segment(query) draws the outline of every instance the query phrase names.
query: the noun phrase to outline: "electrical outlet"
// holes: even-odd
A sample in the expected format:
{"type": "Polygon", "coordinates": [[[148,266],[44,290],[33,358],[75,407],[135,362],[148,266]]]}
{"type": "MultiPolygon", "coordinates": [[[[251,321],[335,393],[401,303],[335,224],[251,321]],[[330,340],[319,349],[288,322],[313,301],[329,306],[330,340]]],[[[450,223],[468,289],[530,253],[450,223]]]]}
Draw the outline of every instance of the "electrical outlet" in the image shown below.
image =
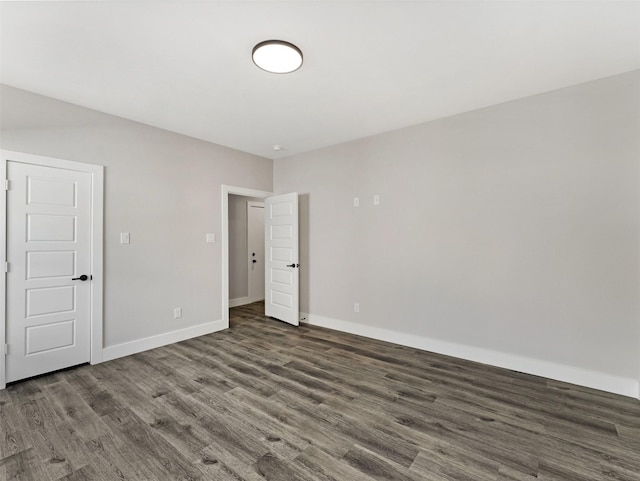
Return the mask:
{"type": "Polygon", "coordinates": [[[120,235],[120,243],[123,244],[129,244],[130,242],[130,233],[128,232],[121,232],[120,235]]]}
{"type": "Polygon", "coordinates": [[[175,308],[174,309],[174,318],[177,319],[182,317],[182,311],[181,307],[177,307],[175,308]]]}
{"type": "Polygon", "coordinates": [[[374,195],[373,198],[373,205],[379,205],[380,203],[380,195],[374,195]]]}
{"type": "Polygon", "coordinates": [[[354,303],[353,307],[354,311],[354,312],[358,313],[360,312],[360,308],[359,303],[354,303]]]}
{"type": "Polygon", "coordinates": [[[216,235],[212,233],[207,233],[206,236],[206,242],[209,243],[215,243],[216,241],[216,235]]]}

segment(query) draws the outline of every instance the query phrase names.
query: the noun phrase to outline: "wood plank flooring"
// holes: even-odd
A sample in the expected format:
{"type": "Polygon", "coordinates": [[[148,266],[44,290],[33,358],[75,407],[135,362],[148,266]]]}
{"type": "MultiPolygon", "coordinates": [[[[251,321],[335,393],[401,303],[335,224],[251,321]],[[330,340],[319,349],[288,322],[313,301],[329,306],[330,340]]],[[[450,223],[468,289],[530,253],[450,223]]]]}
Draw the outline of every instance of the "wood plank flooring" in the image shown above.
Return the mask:
{"type": "Polygon", "coordinates": [[[261,316],[262,304],[232,309],[232,329],[94,366],[84,366],[11,385],[0,393],[0,479],[45,481],[180,480],[370,481],[375,480],[424,481],[457,480],[504,481],[548,480],[571,481],[640,480],[640,402],[628,398],[328,330],[305,326],[297,328],[261,316]]]}

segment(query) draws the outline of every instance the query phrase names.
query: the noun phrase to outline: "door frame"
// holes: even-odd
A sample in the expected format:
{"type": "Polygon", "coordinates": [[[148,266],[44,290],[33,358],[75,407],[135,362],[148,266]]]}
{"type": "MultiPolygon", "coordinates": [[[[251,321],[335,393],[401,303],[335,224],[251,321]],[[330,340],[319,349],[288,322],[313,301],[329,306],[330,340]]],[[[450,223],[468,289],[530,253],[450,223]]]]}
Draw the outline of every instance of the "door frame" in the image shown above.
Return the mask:
{"type": "MultiPolygon", "coordinates": [[[[0,149],[1,158],[0,167],[0,177],[5,183],[7,178],[7,166],[9,161],[88,173],[91,175],[91,275],[93,276],[90,289],[90,364],[96,364],[102,362],[103,358],[103,222],[104,197],[104,167],[91,164],[0,149]]],[[[6,385],[6,358],[4,354],[4,346],[6,342],[6,309],[7,304],[6,275],[0,275],[0,298],[3,302],[5,309],[0,309],[0,389],[4,389],[6,385]]],[[[7,260],[7,234],[9,227],[7,223],[7,193],[6,188],[0,198],[0,210],[5,216],[4,222],[0,222],[0,256],[4,265],[7,260]]]]}
{"type": "MultiPolygon", "coordinates": [[[[256,298],[260,299],[264,298],[264,288],[262,293],[257,294],[252,290],[251,275],[251,266],[248,261],[249,257],[249,214],[250,208],[260,205],[263,210],[264,208],[264,202],[248,201],[246,202],[247,212],[247,297],[249,298],[249,302],[257,302],[256,298]]],[[[264,257],[265,251],[264,246],[264,242],[263,240],[262,250],[263,260],[264,265],[264,257]]],[[[263,223],[263,233],[264,231],[264,221],[263,223]]],[[[264,271],[263,273],[263,280],[264,278],[264,271]]],[[[264,215],[264,209],[263,212],[264,215]]]]}
{"type": "Polygon", "coordinates": [[[224,328],[229,328],[229,221],[228,202],[230,194],[264,199],[275,194],[270,192],[240,187],[222,184],[221,193],[221,200],[222,210],[221,214],[222,224],[221,232],[222,252],[222,272],[221,293],[222,319],[224,323],[224,328]]]}

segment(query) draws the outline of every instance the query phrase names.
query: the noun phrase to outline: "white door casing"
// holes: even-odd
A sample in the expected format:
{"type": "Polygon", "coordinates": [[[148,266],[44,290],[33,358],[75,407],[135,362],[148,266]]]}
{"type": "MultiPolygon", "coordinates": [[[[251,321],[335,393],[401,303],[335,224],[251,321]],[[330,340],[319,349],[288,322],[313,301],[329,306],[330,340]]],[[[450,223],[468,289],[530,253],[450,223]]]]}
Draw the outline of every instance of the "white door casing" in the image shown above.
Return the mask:
{"type": "Polygon", "coordinates": [[[0,325],[8,346],[8,353],[0,370],[0,389],[6,383],[86,362],[97,363],[102,361],[102,233],[103,167],[13,152],[2,151],[2,169],[8,180],[8,189],[2,203],[2,209],[6,214],[6,241],[3,245],[4,257],[8,263],[8,271],[3,279],[2,294],[6,307],[0,325]],[[90,277],[86,280],[75,279],[84,274],[90,277]]]}
{"type": "Polygon", "coordinates": [[[298,234],[298,193],[290,193],[271,197],[265,198],[265,315],[276,318],[293,325],[299,325],[299,257],[298,234]]]}
{"type": "Polygon", "coordinates": [[[264,237],[264,202],[257,202],[247,201],[247,245],[248,293],[249,301],[252,302],[263,300],[265,295],[264,254],[265,250],[264,237]]]}

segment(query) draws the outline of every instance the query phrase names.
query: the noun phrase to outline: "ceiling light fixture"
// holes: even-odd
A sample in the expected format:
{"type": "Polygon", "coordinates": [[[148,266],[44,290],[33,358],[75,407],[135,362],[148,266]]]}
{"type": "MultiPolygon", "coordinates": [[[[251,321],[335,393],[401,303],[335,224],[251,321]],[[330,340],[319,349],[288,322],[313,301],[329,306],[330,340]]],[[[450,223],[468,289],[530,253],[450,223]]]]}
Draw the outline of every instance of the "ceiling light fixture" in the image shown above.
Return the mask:
{"type": "Polygon", "coordinates": [[[275,73],[290,73],[299,69],[303,62],[303,56],[301,50],[294,45],[288,42],[280,40],[269,40],[258,43],[253,49],[252,54],[253,62],[260,68],[268,72],[275,73]]]}

